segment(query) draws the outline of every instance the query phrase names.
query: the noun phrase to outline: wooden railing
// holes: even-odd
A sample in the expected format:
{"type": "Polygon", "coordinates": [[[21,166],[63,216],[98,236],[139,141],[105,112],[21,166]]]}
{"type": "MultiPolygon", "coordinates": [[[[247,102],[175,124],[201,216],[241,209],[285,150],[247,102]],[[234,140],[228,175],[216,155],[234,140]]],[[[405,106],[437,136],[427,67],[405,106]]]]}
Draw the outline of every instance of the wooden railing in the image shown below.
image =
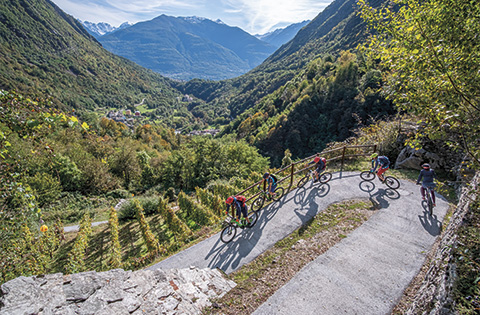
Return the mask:
{"type": "MultiPolygon", "coordinates": [[[[354,146],[344,146],[339,148],[323,151],[319,155],[327,159],[327,166],[328,168],[329,162],[340,161],[340,171],[343,171],[345,160],[363,156],[368,156],[377,151],[377,145],[358,145],[354,146]],[[358,151],[363,151],[359,153],[358,151]]],[[[274,173],[278,180],[278,185],[285,181],[289,180],[289,185],[285,192],[289,192],[292,188],[295,180],[295,176],[301,173],[304,174],[305,171],[315,166],[313,165],[306,166],[306,163],[311,161],[316,155],[313,155],[293,163],[285,167],[274,173]],[[281,175],[288,172],[288,175],[282,177],[281,175]]],[[[244,195],[260,184],[261,180],[260,180],[237,194],[238,195],[244,195]]],[[[262,192],[255,192],[249,197],[246,198],[248,203],[262,192]]],[[[266,181],[263,184],[263,190],[266,191],[266,181]]]]}

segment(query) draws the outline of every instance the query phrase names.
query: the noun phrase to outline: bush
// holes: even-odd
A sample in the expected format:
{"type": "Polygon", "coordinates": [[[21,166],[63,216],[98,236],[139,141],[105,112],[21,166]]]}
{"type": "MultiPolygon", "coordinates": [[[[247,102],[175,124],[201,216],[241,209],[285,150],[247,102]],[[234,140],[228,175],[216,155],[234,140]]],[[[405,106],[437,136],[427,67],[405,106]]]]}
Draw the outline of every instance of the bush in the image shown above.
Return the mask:
{"type": "MultiPolygon", "coordinates": [[[[148,197],[141,197],[137,199],[146,215],[150,215],[156,213],[157,213],[159,205],[159,197],[150,196],[148,197]]],[[[137,211],[134,203],[130,200],[127,202],[123,203],[119,210],[119,216],[118,216],[120,220],[125,220],[132,219],[136,218],[137,211]]]]}
{"type": "Polygon", "coordinates": [[[112,198],[125,199],[131,196],[131,195],[127,190],[121,189],[118,189],[111,191],[106,194],[106,196],[112,198]]]}
{"type": "Polygon", "coordinates": [[[38,202],[40,206],[50,203],[58,199],[62,190],[62,187],[59,180],[55,178],[51,175],[47,173],[36,173],[35,176],[29,178],[28,181],[29,184],[34,191],[38,202]]]}

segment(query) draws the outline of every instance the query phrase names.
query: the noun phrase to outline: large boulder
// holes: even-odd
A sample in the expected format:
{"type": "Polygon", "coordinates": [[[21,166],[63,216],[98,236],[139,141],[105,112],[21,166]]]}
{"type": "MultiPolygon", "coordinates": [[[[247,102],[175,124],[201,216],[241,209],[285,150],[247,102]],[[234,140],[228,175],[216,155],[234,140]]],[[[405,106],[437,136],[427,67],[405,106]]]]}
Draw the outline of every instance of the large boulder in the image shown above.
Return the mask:
{"type": "Polygon", "coordinates": [[[397,158],[395,164],[395,169],[401,168],[408,169],[415,169],[420,170],[423,163],[429,163],[433,169],[442,168],[445,166],[445,161],[441,157],[434,153],[427,151],[423,148],[419,149],[415,149],[408,146],[406,146],[400,153],[397,158]]]}
{"type": "Polygon", "coordinates": [[[69,275],[53,274],[43,276],[19,277],[3,284],[0,288],[0,314],[6,314],[127,314],[200,314],[203,307],[211,305],[210,299],[222,296],[236,285],[233,281],[225,279],[219,270],[193,268],[187,269],[126,271],[119,269],[112,270],[105,272],[87,272],[69,275]]]}

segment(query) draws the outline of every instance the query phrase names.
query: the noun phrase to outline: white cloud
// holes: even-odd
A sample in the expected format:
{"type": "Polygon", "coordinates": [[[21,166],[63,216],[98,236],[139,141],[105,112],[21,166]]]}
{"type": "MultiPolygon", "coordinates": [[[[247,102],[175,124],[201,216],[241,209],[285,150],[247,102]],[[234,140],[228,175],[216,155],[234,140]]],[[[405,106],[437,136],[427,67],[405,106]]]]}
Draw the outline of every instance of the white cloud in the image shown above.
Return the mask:
{"type": "Polygon", "coordinates": [[[126,21],[135,22],[153,19],[162,14],[177,16],[190,16],[194,15],[215,20],[219,19],[231,26],[237,26],[252,34],[269,32],[275,28],[313,18],[325,8],[332,0],[315,1],[311,0],[190,0],[53,0],[61,9],[79,19],[94,22],[106,22],[116,26],[126,21]]]}

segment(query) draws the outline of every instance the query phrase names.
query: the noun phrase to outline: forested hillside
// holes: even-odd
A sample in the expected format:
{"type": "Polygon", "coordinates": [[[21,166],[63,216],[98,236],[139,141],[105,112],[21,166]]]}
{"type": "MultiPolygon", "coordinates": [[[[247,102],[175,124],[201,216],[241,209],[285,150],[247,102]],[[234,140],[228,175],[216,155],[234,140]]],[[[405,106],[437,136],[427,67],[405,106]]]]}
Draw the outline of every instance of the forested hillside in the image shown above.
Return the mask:
{"type": "MultiPolygon", "coordinates": [[[[375,63],[369,62],[354,48],[368,36],[367,26],[357,14],[356,0],[338,0],[333,2],[310,23],[299,31],[291,41],[280,48],[261,65],[248,73],[236,79],[217,82],[211,82],[192,80],[179,88],[217,106],[227,106],[233,119],[229,126],[224,130],[224,134],[234,133],[239,138],[243,138],[260,149],[263,154],[270,156],[274,165],[279,165],[285,150],[289,149],[295,158],[321,151],[330,141],[341,141],[352,135],[351,130],[358,126],[395,113],[393,106],[378,90],[382,85],[382,70],[375,68],[375,63]]],[[[381,0],[373,2],[377,6],[381,4],[381,0]]]]}
{"type": "Polygon", "coordinates": [[[179,102],[177,98],[183,96],[169,85],[171,81],[150,70],[145,69],[125,59],[114,55],[105,50],[82,26],[77,20],[61,11],[56,5],[47,0],[23,1],[15,0],[0,2],[0,88],[6,90],[12,89],[31,95],[52,96],[55,107],[66,109],[76,109],[78,114],[86,110],[91,111],[101,108],[106,109],[115,108],[120,109],[131,108],[145,99],[144,103],[150,110],[157,110],[157,117],[170,118],[166,122],[172,125],[174,121],[187,125],[195,121],[195,117],[188,111],[186,103],[179,102]]]}
{"type": "MultiPolygon", "coordinates": [[[[354,49],[368,34],[365,24],[356,12],[357,8],[356,1],[352,0],[335,0],[311,22],[306,26],[288,43],[284,45],[263,63],[248,73],[235,79],[218,82],[213,82],[198,80],[193,80],[178,86],[185,92],[196,96],[210,103],[226,105],[231,111],[233,117],[255,104],[263,97],[273,92],[293,78],[311,60],[328,53],[339,55],[340,50],[354,49]]],[[[382,4],[382,0],[372,2],[376,5],[382,4]]]]}

